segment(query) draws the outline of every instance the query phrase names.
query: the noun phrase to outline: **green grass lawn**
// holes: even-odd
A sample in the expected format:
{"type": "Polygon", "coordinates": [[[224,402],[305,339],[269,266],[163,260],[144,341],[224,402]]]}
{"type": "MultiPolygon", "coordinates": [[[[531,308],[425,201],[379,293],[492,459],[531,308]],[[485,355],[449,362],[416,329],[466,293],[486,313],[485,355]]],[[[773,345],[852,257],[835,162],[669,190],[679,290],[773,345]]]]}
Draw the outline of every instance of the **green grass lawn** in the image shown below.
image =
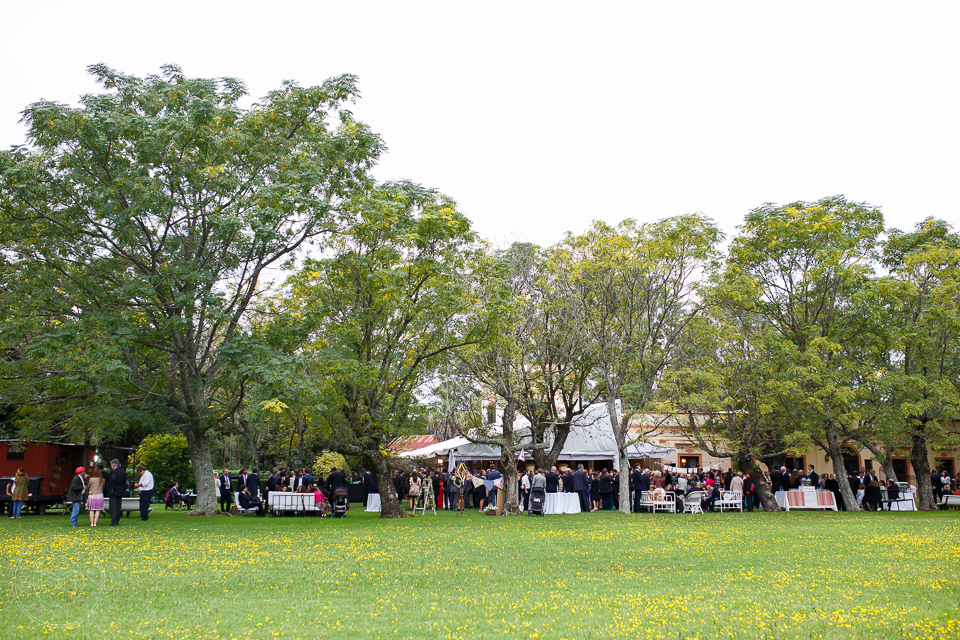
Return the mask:
{"type": "Polygon", "coordinates": [[[565,516],[498,518],[471,512],[458,518],[446,512],[417,519],[383,521],[354,507],[345,520],[294,517],[197,519],[159,510],[146,524],[125,516],[119,528],[82,526],[70,531],[66,515],[26,516],[19,521],[0,518],[0,638],[551,638],[960,638],[960,512],[872,514],[817,513],[669,515],[621,516],[611,512],[565,516]]]}

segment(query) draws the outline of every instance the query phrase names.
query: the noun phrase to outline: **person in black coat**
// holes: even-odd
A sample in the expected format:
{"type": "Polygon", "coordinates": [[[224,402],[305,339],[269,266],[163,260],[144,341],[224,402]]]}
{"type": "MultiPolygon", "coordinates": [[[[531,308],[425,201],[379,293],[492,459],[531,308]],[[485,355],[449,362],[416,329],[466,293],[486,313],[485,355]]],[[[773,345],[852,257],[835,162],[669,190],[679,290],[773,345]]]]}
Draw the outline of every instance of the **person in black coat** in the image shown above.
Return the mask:
{"type": "Polygon", "coordinates": [[[704,495],[705,496],[702,500],[702,508],[706,511],[713,512],[715,509],[715,502],[721,498],[721,493],[718,484],[714,484],[704,495]]]}
{"type": "Polygon", "coordinates": [[[641,473],[640,478],[635,482],[636,486],[636,490],[639,492],[647,492],[650,490],[651,482],[651,478],[649,474],[645,471],[641,473]]]}
{"type": "Polygon", "coordinates": [[[556,466],[552,467],[550,472],[546,474],[546,493],[557,493],[559,485],[560,480],[560,476],[556,472],[556,466]]]}
{"type": "Polygon", "coordinates": [[[590,512],[589,495],[590,484],[584,469],[583,463],[580,463],[576,472],[572,474],[572,482],[574,491],[578,494],[582,512],[590,512]]]}
{"type": "MultiPolygon", "coordinates": [[[[633,509],[634,513],[639,513],[641,509],[642,484],[644,475],[641,471],[640,465],[638,464],[633,471],[631,475],[631,479],[633,495],[633,509]]],[[[649,487],[649,479],[647,482],[647,487],[649,487]]]]}
{"type": "Polygon", "coordinates": [[[866,487],[863,502],[866,511],[876,511],[882,500],[882,496],[877,479],[873,481],[866,487]]]}
{"type": "Polygon", "coordinates": [[[227,469],[223,469],[222,473],[219,477],[220,482],[220,486],[219,490],[220,494],[220,507],[222,512],[229,512],[231,506],[233,501],[232,494],[236,489],[227,469]]]}
{"type": "Polygon", "coordinates": [[[366,494],[364,501],[366,504],[367,497],[371,494],[377,494],[379,491],[376,479],[370,470],[368,470],[363,474],[361,483],[366,494]]]}
{"type": "Polygon", "coordinates": [[[331,496],[336,489],[347,486],[346,473],[342,470],[333,469],[328,475],[326,481],[326,485],[331,496]]]}
{"type": "Polygon", "coordinates": [[[247,475],[245,481],[245,485],[248,489],[251,495],[258,498],[262,492],[261,489],[261,481],[258,472],[259,472],[258,468],[253,468],[252,473],[247,475]]]}
{"type": "Polygon", "coordinates": [[[599,487],[600,497],[602,501],[602,508],[606,510],[613,510],[613,478],[604,467],[599,479],[599,487]]]}
{"type": "Polygon", "coordinates": [[[820,477],[815,471],[814,465],[809,465],[808,469],[809,469],[807,476],[811,486],[818,490],[820,489],[820,477]]]}
{"type": "Polygon", "coordinates": [[[264,517],[265,513],[262,506],[262,502],[258,496],[254,496],[250,491],[248,486],[245,485],[242,489],[238,496],[238,502],[241,509],[247,510],[251,510],[255,509],[258,517],[264,517]]]}
{"type": "Polygon", "coordinates": [[[113,459],[110,463],[111,469],[104,487],[104,494],[109,498],[109,508],[111,520],[110,526],[118,526],[121,512],[122,503],[122,499],[127,489],[127,475],[125,470],[120,467],[119,460],[113,459]]]}
{"type": "Polygon", "coordinates": [[[771,486],[771,491],[774,493],[783,490],[783,472],[779,469],[775,468],[770,472],[771,486]]]}
{"type": "Polygon", "coordinates": [[[943,485],[941,477],[936,470],[932,470],[930,474],[930,481],[935,501],[939,502],[941,500],[943,491],[943,485]]]}
{"type": "Polygon", "coordinates": [[[402,473],[398,470],[395,475],[393,480],[393,484],[398,500],[402,502],[403,499],[407,492],[406,483],[402,473]]]}
{"type": "Polygon", "coordinates": [[[439,473],[435,472],[431,472],[431,483],[433,488],[434,496],[434,501],[441,497],[441,477],[439,473]]]}
{"type": "Polygon", "coordinates": [[[600,479],[600,473],[592,472],[587,474],[590,489],[589,490],[589,496],[591,504],[591,512],[601,508],[600,479]]]}
{"type": "Polygon", "coordinates": [[[562,478],[563,488],[564,493],[574,493],[572,474],[571,470],[568,468],[562,478]]]}
{"type": "Polygon", "coordinates": [[[893,502],[899,499],[900,495],[900,490],[898,485],[894,480],[889,480],[887,488],[887,497],[888,501],[886,508],[887,510],[891,510],[893,502]]]}

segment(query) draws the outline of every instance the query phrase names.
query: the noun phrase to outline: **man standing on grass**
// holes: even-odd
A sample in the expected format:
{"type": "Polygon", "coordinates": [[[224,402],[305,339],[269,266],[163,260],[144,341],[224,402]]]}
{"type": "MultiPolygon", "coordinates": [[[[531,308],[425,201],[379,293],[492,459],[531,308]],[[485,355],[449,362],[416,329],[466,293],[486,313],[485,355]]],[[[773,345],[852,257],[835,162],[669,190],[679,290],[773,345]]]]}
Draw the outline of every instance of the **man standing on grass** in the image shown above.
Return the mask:
{"type": "Polygon", "coordinates": [[[229,512],[232,502],[232,489],[230,476],[227,469],[223,469],[220,478],[220,506],[222,512],[229,512]]]}
{"type": "Polygon", "coordinates": [[[809,467],[808,477],[811,486],[818,490],[820,489],[819,482],[819,475],[815,471],[814,465],[810,464],[809,467]]]}
{"type": "Polygon", "coordinates": [[[588,493],[590,484],[584,470],[584,465],[580,463],[577,470],[573,475],[573,490],[578,494],[582,512],[586,513],[590,512],[590,507],[588,493]]]}
{"type": "Polygon", "coordinates": [[[560,480],[560,476],[558,475],[556,466],[553,466],[548,474],[546,474],[546,493],[557,493],[560,480]]]}
{"type": "Polygon", "coordinates": [[[152,497],[154,488],[154,479],[152,473],[147,470],[143,465],[138,465],[137,470],[140,476],[140,482],[136,483],[133,487],[140,492],[140,509],[141,521],[147,521],[150,509],[150,501],[152,497]]]}
{"type": "Polygon", "coordinates": [[[252,473],[245,477],[244,484],[249,490],[251,495],[255,497],[260,497],[261,493],[261,481],[258,474],[259,472],[258,468],[253,468],[252,473]]]}
{"type": "Polygon", "coordinates": [[[785,471],[785,468],[778,469],[774,468],[770,473],[771,483],[771,491],[775,493],[782,490],[783,482],[783,471],[785,471]]]}
{"type": "Polygon", "coordinates": [[[495,485],[495,481],[501,478],[502,474],[497,470],[495,466],[491,464],[490,470],[485,478],[490,481],[494,481],[494,484],[489,488],[488,493],[489,493],[488,500],[489,504],[496,507],[497,501],[497,489],[495,485]]]}
{"type": "Polygon", "coordinates": [[[78,526],[78,517],[80,509],[82,506],[82,498],[86,485],[84,479],[85,467],[77,467],[68,489],[67,500],[72,503],[71,510],[70,526],[74,527],[78,526]]]}
{"type": "Polygon", "coordinates": [[[121,468],[118,459],[113,459],[110,463],[111,470],[108,476],[105,488],[105,493],[109,500],[109,508],[111,520],[110,526],[118,526],[122,509],[122,499],[127,489],[127,476],[125,470],[121,468]]]}

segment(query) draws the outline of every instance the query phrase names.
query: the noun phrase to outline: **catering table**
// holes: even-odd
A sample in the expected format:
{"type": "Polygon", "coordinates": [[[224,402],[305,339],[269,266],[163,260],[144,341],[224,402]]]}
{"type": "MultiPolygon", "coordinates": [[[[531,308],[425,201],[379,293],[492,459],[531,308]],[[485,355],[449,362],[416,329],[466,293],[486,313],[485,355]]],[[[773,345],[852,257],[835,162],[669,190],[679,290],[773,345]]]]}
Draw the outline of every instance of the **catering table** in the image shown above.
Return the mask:
{"type": "Polygon", "coordinates": [[[379,493],[370,493],[367,498],[365,512],[381,512],[381,499],[379,493]]]}
{"type": "Polygon", "coordinates": [[[547,493],[544,505],[544,514],[568,514],[581,513],[581,508],[578,493],[547,493]]]}
{"type": "Polygon", "coordinates": [[[788,511],[792,509],[831,509],[837,512],[837,506],[834,494],[829,491],[821,491],[810,489],[797,489],[799,490],[779,491],[775,493],[775,498],[778,505],[782,508],[788,511]]]}

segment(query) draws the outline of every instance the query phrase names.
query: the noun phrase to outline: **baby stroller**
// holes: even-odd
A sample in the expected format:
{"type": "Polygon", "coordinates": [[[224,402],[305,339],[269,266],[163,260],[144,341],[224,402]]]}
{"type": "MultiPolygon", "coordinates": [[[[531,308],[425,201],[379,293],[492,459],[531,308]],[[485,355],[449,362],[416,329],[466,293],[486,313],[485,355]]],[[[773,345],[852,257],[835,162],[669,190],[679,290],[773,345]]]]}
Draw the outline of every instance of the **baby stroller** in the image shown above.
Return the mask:
{"type": "Polygon", "coordinates": [[[345,517],[348,507],[348,492],[346,488],[342,487],[339,487],[334,490],[332,498],[332,514],[334,518],[341,518],[345,517]]]}
{"type": "Polygon", "coordinates": [[[544,516],[544,506],[546,493],[544,487],[534,487],[531,491],[529,499],[529,510],[528,515],[535,515],[544,516]]]}

